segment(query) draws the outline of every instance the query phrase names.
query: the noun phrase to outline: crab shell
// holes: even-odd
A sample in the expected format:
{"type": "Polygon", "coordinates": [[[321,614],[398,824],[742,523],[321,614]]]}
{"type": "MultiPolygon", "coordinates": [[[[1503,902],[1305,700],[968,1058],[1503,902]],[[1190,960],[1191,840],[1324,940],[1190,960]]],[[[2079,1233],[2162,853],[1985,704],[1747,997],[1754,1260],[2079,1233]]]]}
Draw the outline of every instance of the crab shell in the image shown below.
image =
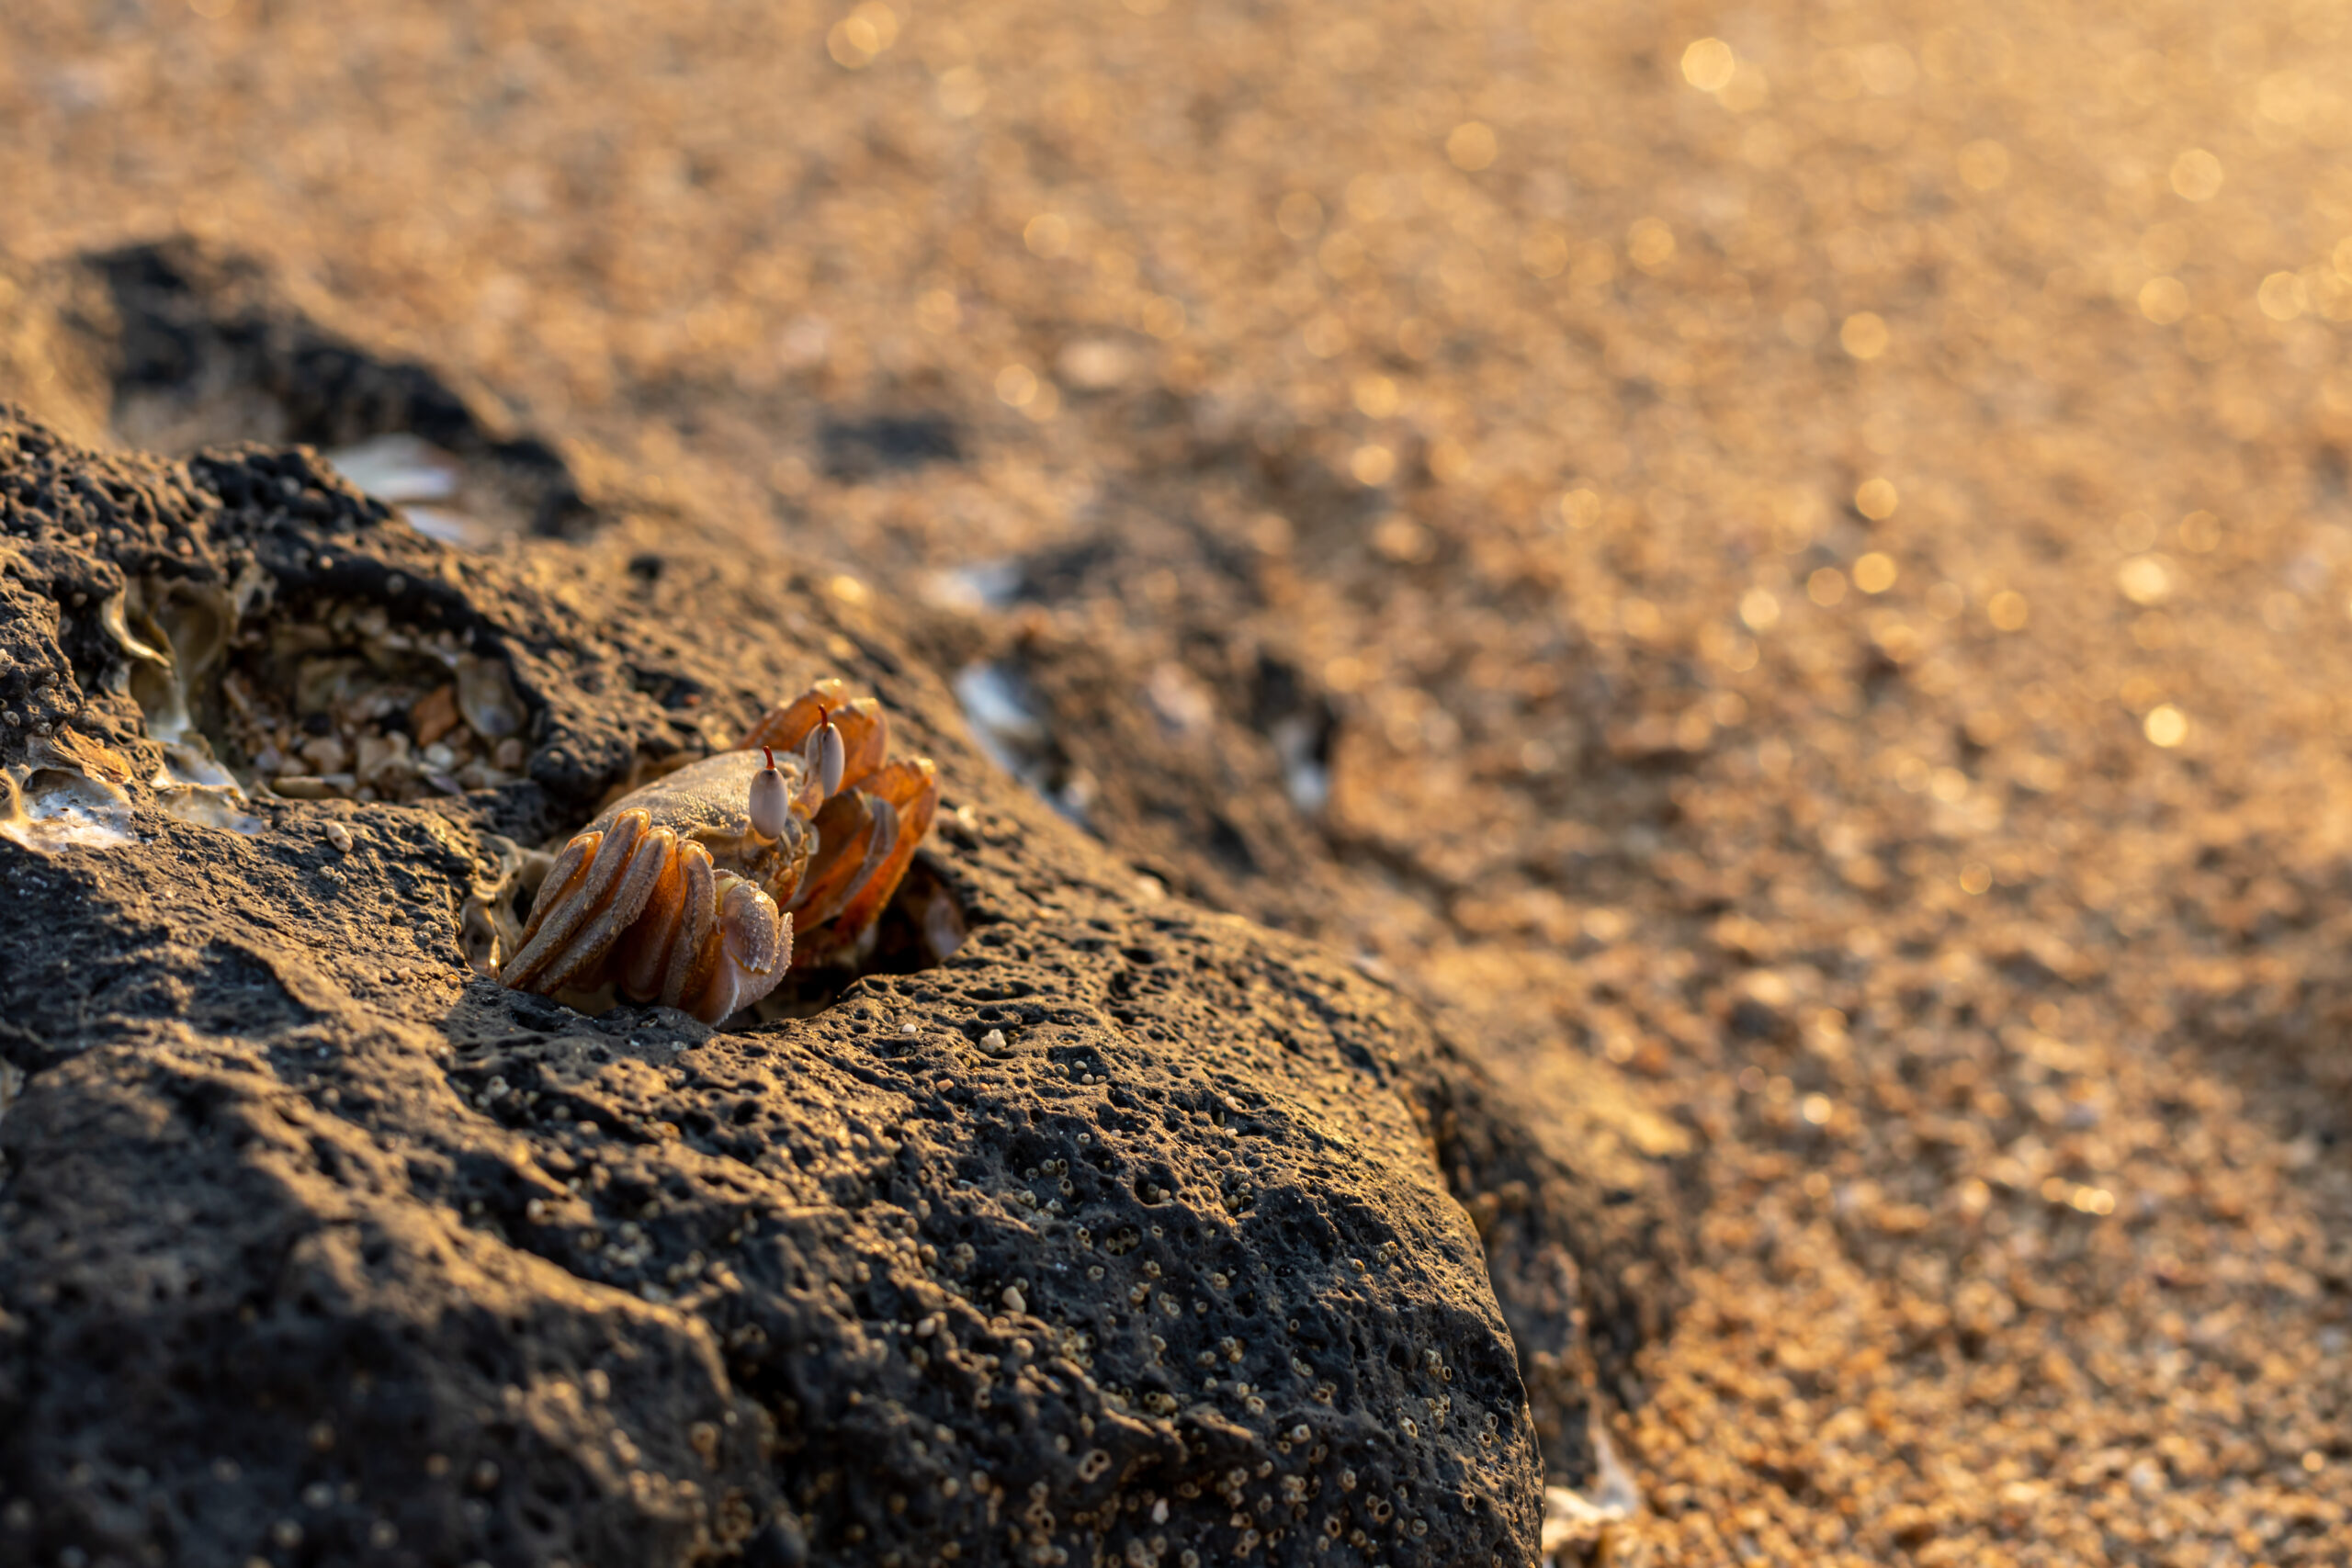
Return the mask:
{"type": "Polygon", "coordinates": [[[843,701],[840,682],[829,680],[763,717],[738,749],[685,766],[616,801],[563,848],[542,886],[519,950],[499,970],[502,984],[546,995],[588,996],[609,986],[629,998],[677,1007],[711,1024],[768,995],[790,968],[855,955],[932,823],[939,797],[934,767],[927,758],[883,763],[887,734],[878,704],[843,701]],[[753,784],[766,766],[771,756],[789,807],[774,838],[757,831],[751,808],[753,784]],[[830,726],[841,769],[837,789],[828,796],[821,764],[830,726]]]}

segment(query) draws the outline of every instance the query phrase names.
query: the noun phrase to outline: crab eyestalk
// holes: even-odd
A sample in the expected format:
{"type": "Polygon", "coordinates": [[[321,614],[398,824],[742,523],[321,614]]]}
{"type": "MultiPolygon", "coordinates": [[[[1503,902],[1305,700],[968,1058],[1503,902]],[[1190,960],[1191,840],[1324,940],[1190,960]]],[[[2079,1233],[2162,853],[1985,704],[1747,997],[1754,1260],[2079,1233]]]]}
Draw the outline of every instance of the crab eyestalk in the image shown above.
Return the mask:
{"type": "Polygon", "coordinates": [[[749,787],[748,811],[753,832],[763,841],[774,841],[783,837],[789,824],[791,801],[788,785],[775,763],[772,748],[762,747],[767,765],[753,775],[749,787]]]}
{"type": "Polygon", "coordinates": [[[829,798],[839,793],[846,766],[846,752],[841,734],[825,709],[820,706],[820,724],[810,733],[807,745],[807,753],[824,796],[829,798]]]}

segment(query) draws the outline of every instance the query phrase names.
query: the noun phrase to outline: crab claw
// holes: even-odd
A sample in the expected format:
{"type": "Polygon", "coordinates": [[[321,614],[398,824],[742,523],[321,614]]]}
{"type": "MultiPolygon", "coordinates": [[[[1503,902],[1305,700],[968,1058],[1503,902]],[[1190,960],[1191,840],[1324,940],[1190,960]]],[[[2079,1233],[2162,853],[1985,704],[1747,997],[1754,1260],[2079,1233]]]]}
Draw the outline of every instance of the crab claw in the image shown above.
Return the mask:
{"type": "Polygon", "coordinates": [[[715,1023],[767,995],[784,976],[792,948],[792,915],[781,914],[766,894],[749,881],[725,877],[719,901],[718,941],[712,943],[710,973],[698,990],[679,1004],[700,1020],[715,1023]]]}

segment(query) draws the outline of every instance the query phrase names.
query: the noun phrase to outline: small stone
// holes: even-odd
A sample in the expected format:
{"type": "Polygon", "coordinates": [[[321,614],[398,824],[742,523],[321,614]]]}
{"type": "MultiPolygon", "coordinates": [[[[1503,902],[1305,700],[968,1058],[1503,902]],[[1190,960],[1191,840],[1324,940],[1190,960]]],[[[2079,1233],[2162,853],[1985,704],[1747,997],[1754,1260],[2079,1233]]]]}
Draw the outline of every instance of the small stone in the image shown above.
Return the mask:
{"type": "Polygon", "coordinates": [[[326,776],[343,773],[350,761],[350,751],[337,736],[326,735],[306,741],[300,749],[300,754],[310,762],[317,774],[326,776]]]}
{"type": "MultiPolygon", "coordinates": [[[[418,747],[430,748],[462,721],[456,698],[456,689],[453,683],[445,683],[412,705],[409,716],[411,729],[418,747]]],[[[446,767],[446,761],[435,765],[446,767]]]]}
{"type": "Polygon", "coordinates": [[[324,824],[322,830],[324,837],[338,853],[349,853],[353,847],[354,840],[350,829],[341,822],[331,821],[324,824]]]}

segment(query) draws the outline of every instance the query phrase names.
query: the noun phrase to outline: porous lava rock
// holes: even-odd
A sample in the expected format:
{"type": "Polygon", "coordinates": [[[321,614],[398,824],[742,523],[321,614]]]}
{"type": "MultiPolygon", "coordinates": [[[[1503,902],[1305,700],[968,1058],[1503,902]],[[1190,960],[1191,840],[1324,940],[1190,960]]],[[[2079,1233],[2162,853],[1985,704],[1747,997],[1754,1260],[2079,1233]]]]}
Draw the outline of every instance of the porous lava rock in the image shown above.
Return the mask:
{"type": "Polygon", "coordinates": [[[93,453],[8,412],[0,417],[0,754],[22,793],[95,778],[127,803],[118,842],[0,844],[0,1562],[334,1563],[1524,1563],[1534,1560],[1544,1464],[1519,1358],[1471,1219],[1449,1188],[1515,1169],[1508,1292],[1556,1365],[1579,1357],[1578,1177],[1395,992],[1313,946],[1168,897],[989,767],[879,602],[764,564],[612,537],[458,556],[353,490],[307,449],[215,448],[183,462],[93,453]],[[834,672],[883,699],[899,749],[939,760],[948,797],[923,866],[959,903],[970,939],[936,967],[861,978],[813,1017],[718,1031],[657,1007],[586,1017],[475,975],[460,938],[512,852],[581,825],[608,792],[663,760],[723,745],[769,701],[834,672]],[[216,588],[237,606],[233,643],[355,602],[505,665],[528,717],[526,777],[424,805],[252,797],[222,821],[169,808],[168,761],[127,682],[117,608],[129,586],[216,588]]]}

